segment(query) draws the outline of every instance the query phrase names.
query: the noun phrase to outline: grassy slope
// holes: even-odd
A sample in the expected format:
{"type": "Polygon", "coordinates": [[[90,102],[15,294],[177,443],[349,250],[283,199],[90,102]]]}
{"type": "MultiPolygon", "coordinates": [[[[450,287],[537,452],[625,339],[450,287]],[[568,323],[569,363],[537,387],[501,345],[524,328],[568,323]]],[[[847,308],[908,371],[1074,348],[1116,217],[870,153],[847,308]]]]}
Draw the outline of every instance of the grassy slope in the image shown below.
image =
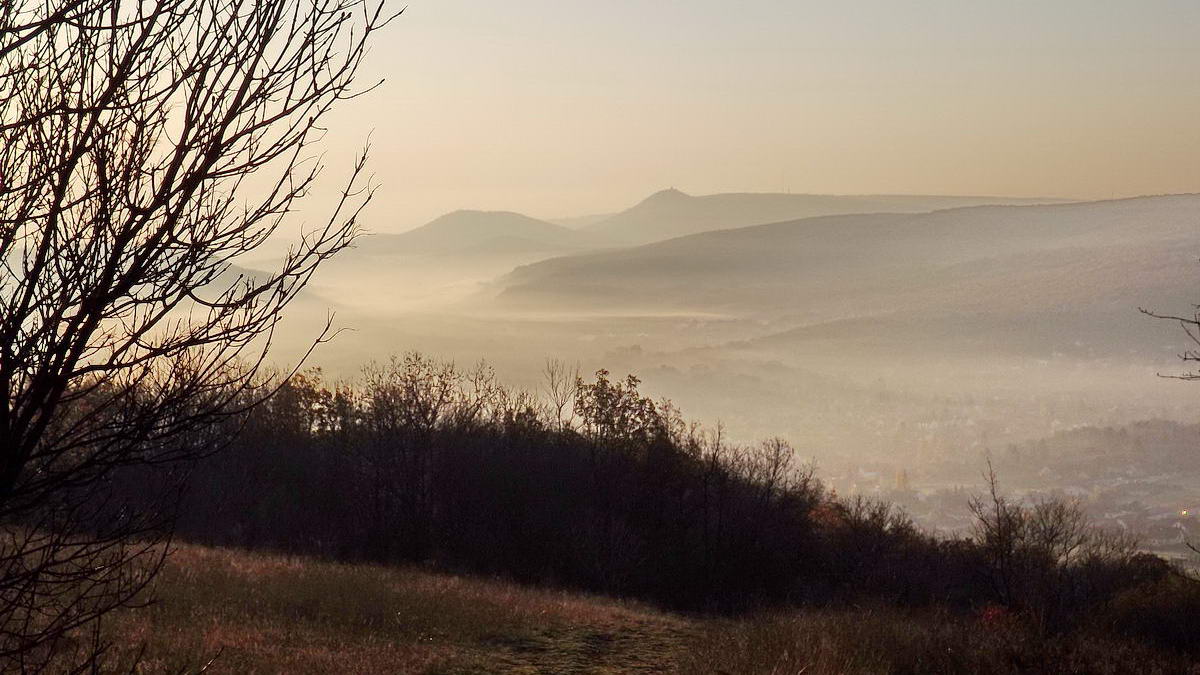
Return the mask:
{"type": "Polygon", "coordinates": [[[985,673],[1057,673],[1190,672],[1187,662],[1138,645],[1078,636],[1063,640],[1038,638],[1012,621],[862,608],[813,611],[730,620],[691,618],[665,613],[633,603],[402,568],[336,564],[261,554],[182,546],[174,554],[158,583],[159,602],[146,609],[122,614],[113,625],[115,641],[130,655],[138,644],[147,644],[142,672],[174,671],[190,664],[193,668],[216,655],[210,672],[263,673],[684,673],[740,673],[783,674],[968,672],[985,673]]]}
{"type": "Polygon", "coordinates": [[[695,623],[632,604],[560,592],[534,590],[499,582],[370,565],[345,565],[252,553],[182,546],[173,555],[158,582],[159,602],[147,609],[124,614],[114,627],[120,644],[148,643],[145,671],[155,672],[203,662],[217,655],[211,672],[514,673],[667,672],[696,633],[695,623]]]}

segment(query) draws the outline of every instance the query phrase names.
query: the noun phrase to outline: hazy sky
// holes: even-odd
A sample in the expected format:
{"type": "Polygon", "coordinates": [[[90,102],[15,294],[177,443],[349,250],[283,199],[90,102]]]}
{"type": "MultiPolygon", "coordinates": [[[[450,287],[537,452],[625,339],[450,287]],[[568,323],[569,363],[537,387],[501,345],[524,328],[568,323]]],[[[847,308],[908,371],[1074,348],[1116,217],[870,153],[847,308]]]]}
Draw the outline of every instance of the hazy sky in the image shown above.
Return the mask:
{"type": "Polygon", "coordinates": [[[739,0],[612,0],[601,2],[550,0],[411,0],[407,11],[376,45],[364,76],[387,76],[383,89],[353,103],[330,121],[333,147],[356,145],[373,129],[374,169],[384,188],[368,219],[375,231],[407,229],[455,208],[510,209],[548,218],[623,208],[654,190],[671,185],[695,194],[728,191],[783,191],[825,193],[917,193],[1095,197],[1200,191],[1200,3],[1196,0],[739,0]]]}

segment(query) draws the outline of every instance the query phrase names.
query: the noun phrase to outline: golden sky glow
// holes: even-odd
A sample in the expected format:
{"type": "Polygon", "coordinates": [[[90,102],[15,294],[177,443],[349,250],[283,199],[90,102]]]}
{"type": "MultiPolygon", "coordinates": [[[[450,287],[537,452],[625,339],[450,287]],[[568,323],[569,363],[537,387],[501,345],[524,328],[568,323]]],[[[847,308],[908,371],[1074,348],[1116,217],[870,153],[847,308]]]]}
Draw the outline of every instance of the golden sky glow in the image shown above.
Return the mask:
{"type": "Polygon", "coordinates": [[[331,160],[373,131],[375,171],[384,188],[369,218],[372,230],[403,230],[455,208],[509,209],[549,218],[618,209],[668,185],[696,194],[726,191],[969,194],[1103,198],[1138,194],[1200,191],[1200,3],[1193,0],[1074,0],[985,2],[981,0],[749,1],[745,2],[616,0],[612,2],[414,0],[377,45],[364,78],[386,76],[384,88],[351,104],[331,120],[331,160]]]}

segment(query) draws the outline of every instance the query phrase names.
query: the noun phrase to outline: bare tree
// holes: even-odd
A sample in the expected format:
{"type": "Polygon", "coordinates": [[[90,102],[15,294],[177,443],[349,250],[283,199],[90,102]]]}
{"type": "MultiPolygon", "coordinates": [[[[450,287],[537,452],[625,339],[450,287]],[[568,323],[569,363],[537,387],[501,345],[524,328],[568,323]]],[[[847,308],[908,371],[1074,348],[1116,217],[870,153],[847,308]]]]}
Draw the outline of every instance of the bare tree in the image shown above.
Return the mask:
{"type": "Polygon", "coordinates": [[[988,563],[990,580],[997,597],[1009,607],[1029,613],[1042,628],[1052,627],[1066,612],[1067,608],[1106,594],[1098,591],[1100,572],[1106,569],[1119,574],[1127,571],[1138,550],[1137,539],[1122,532],[1105,530],[1092,524],[1078,503],[1051,498],[1039,498],[1026,505],[1001,496],[993,466],[989,460],[984,476],[989,493],[971,498],[969,506],[975,520],[975,537],[988,563]]]}
{"type": "Polygon", "coordinates": [[[167,465],[198,456],[214,446],[213,425],[262,399],[260,371],[282,312],[322,262],[351,243],[358,230],[355,220],[373,193],[361,155],[327,220],[309,229],[274,273],[240,274],[233,263],[266,241],[313,186],[323,166],[313,153],[322,118],[334,105],[364,91],[354,80],[372,34],[395,16],[366,0],[18,0],[0,3],[0,529],[0,664],[25,670],[46,668],[52,654],[77,649],[76,665],[95,664],[105,650],[98,632],[99,617],[132,601],[161,563],[171,503],[113,504],[104,485],[119,468],[167,465]],[[93,639],[80,642],[83,629],[92,629],[93,639]]]}
{"type": "MultiPolygon", "coordinates": [[[[1156,319],[1177,322],[1185,333],[1187,340],[1195,346],[1184,351],[1179,354],[1179,358],[1186,364],[1200,363],[1200,305],[1194,305],[1192,317],[1175,314],[1162,313],[1144,308],[1138,308],[1141,313],[1156,319]]],[[[1179,374],[1166,376],[1172,378],[1192,381],[1200,379],[1200,371],[1189,370],[1179,374]]]]}
{"type": "Polygon", "coordinates": [[[580,364],[569,365],[566,361],[555,358],[548,358],[542,370],[544,394],[547,397],[553,419],[560,429],[568,427],[573,421],[570,416],[573,412],[572,405],[575,399],[581,377],[580,364]]]}

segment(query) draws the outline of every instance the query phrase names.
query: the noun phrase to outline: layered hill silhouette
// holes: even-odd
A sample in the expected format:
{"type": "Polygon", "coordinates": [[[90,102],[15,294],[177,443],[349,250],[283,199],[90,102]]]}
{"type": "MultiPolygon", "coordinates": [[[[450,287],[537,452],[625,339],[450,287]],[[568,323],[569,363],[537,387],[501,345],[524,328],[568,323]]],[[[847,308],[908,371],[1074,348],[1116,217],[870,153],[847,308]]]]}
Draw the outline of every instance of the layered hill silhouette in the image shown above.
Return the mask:
{"type": "Polygon", "coordinates": [[[882,195],[878,196],[856,196],[756,193],[730,193],[701,196],[693,196],[672,188],[658,192],[629,209],[589,224],[581,229],[626,244],[641,244],[708,231],[820,216],[857,213],[900,212],[925,212],[949,208],[987,204],[1002,204],[1009,205],[1053,202],[1057,200],[1021,199],[984,197],[882,195]]]}
{"type": "Polygon", "coordinates": [[[604,238],[512,212],[460,210],[447,214],[408,232],[370,234],[359,239],[353,248],[342,253],[326,263],[317,282],[326,296],[337,300],[341,308],[368,308],[372,313],[405,311],[417,308],[438,307],[475,292],[478,285],[521,265],[553,257],[603,248],[604,238]]]}
{"type": "Polygon", "coordinates": [[[519,268],[503,279],[497,301],[507,307],[561,311],[582,307],[613,311],[709,313],[771,322],[789,328],[760,344],[779,347],[812,340],[877,344],[910,343],[931,347],[948,342],[985,347],[1003,342],[1020,351],[1080,344],[1124,349],[1149,338],[1134,315],[1140,305],[1185,312],[1196,298],[1196,282],[1200,277],[1200,195],[1182,195],[1047,206],[991,206],[953,209],[924,214],[881,214],[820,217],[694,235],[634,248],[551,260],[519,268]]]}
{"type": "Polygon", "coordinates": [[[361,242],[362,253],[414,256],[434,255],[540,253],[550,254],[637,245],[703,232],[822,215],[885,212],[927,212],[932,210],[989,203],[1032,203],[1040,200],[976,197],[910,196],[847,196],[740,193],[692,196],[671,188],[654,194],[628,210],[613,214],[561,219],[556,223],[509,211],[460,210],[448,213],[426,224],[403,233],[373,234],[361,242]]]}
{"type": "Polygon", "coordinates": [[[363,245],[370,253],[412,255],[445,254],[480,252],[505,253],[536,251],[558,252],[593,248],[605,242],[602,236],[578,231],[517,213],[504,211],[459,210],[445,215],[411,231],[398,234],[373,234],[363,245]]]}

